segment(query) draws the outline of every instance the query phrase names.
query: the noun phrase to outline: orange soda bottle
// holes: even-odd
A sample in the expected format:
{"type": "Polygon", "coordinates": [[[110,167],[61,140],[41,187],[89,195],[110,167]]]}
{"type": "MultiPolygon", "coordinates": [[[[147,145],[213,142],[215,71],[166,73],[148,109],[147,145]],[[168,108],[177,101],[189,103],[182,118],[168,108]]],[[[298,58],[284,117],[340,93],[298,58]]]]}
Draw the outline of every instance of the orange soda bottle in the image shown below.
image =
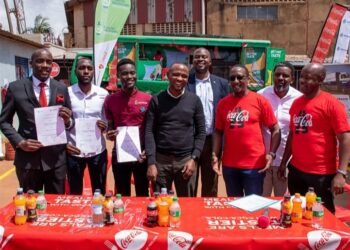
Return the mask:
{"type": "Polygon", "coordinates": [[[38,216],[37,215],[36,205],[37,205],[36,197],[34,196],[35,192],[32,190],[28,190],[27,195],[26,201],[27,219],[28,222],[32,222],[36,221],[38,216]]]}
{"type": "Polygon", "coordinates": [[[26,200],[24,195],[23,194],[23,188],[18,188],[17,191],[17,193],[14,199],[15,213],[15,215],[14,220],[16,225],[21,225],[25,224],[27,219],[26,208],[26,200]]]}
{"type": "Polygon", "coordinates": [[[291,216],[292,214],[292,206],[293,206],[291,201],[291,197],[290,195],[286,195],[285,194],[284,199],[281,203],[281,224],[282,226],[287,228],[292,226],[291,216]]]}
{"type": "Polygon", "coordinates": [[[110,194],[105,194],[105,199],[103,205],[104,216],[104,220],[106,225],[113,225],[115,222],[113,214],[113,209],[114,205],[112,199],[112,195],[110,194]]]}
{"type": "Polygon", "coordinates": [[[313,216],[312,208],[316,201],[316,194],[313,187],[309,187],[308,191],[305,196],[306,200],[306,206],[304,214],[304,218],[308,220],[312,220],[313,216]]]}
{"type": "Polygon", "coordinates": [[[293,205],[292,214],[292,218],[291,218],[293,223],[297,223],[301,222],[302,218],[302,201],[300,197],[300,193],[295,193],[295,196],[292,201],[293,205]]]}
{"type": "Polygon", "coordinates": [[[158,225],[162,227],[167,227],[169,223],[169,206],[167,202],[166,197],[162,197],[158,207],[158,225]]]}

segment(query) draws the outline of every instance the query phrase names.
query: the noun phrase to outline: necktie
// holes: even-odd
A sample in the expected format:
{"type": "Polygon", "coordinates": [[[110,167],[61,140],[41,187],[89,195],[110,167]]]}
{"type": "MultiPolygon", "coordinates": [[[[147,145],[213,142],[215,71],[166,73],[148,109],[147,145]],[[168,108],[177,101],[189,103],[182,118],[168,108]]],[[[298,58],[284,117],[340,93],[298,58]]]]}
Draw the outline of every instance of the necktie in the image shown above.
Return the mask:
{"type": "Polygon", "coordinates": [[[40,106],[43,107],[47,107],[47,100],[45,92],[45,88],[46,84],[45,83],[41,83],[39,84],[40,88],[39,101],[40,106]]]}

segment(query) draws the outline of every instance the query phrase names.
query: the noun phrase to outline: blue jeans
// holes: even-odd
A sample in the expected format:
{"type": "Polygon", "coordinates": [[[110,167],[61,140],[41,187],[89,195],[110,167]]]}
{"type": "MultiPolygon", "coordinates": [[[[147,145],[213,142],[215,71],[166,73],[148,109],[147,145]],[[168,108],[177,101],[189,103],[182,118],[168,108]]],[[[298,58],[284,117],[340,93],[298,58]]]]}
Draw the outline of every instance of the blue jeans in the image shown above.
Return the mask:
{"type": "Polygon", "coordinates": [[[223,166],[223,175],[225,183],[226,188],[227,196],[234,196],[238,197],[250,195],[251,194],[262,195],[263,189],[263,183],[265,175],[265,172],[261,173],[257,172],[261,169],[242,169],[231,167],[223,166]]]}

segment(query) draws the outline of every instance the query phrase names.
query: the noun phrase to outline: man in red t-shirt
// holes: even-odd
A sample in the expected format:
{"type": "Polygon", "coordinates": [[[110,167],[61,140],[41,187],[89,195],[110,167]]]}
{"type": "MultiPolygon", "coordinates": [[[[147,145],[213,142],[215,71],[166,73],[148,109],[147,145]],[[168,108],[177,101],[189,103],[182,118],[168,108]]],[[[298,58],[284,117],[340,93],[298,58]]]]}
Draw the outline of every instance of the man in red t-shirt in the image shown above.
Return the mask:
{"type": "MultiPolygon", "coordinates": [[[[136,68],[134,62],[129,59],[123,59],[118,62],[117,68],[118,76],[121,82],[122,86],[121,90],[107,97],[104,104],[105,114],[108,124],[107,139],[115,141],[118,131],[118,127],[125,126],[138,126],[142,151],[144,148],[144,133],[145,119],[151,97],[149,94],[140,91],[135,87],[136,79],[136,68]]],[[[133,174],[136,192],[136,196],[148,196],[147,163],[145,159],[146,157],[144,151],[140,156],[139,160],[134,162],[128,162],[120,163],[117,158],[115,146],[112,153],[112,168],[114,176],[116,190],[124,196],[131,196],[130,184],[131,176],[133,174]]]]}
{"type": "Polygon", "coordinates": [[[262,96],[248,89],[248,83],[249,73],[246,67],[242,65],[235,65],[230,71],[230,83],[233,90],[233,95],[229,95],[220,101],[217,108],[215,123],[215,130],[213,140],[213,151],[212,156],[213,162],[213,170],[219,175],[221,175],[217,158],[222,142],[222,137],[224,137],[224,142],[222,164],[222,170],[228,196],[242,196],[252,194],[262,195],[263,182],[266,170],[271,166],[272,161],[276,155],[276,151],[279,145],[281,136],[278,124],[271,106],[267,100],[262,96]],[[271,146],[266,155],[262,132],[262,125],[268,127],[271,133],[271,146]]]}
{"type": "Polygon", "coordinates": [[[347,174],[347,167],[350,156],[350,129],[345,108],[337,99],[328,93],[320,90],[320,86],[326,77],[326,73],[324,65],[312,63],[307,65],[302,69],[300,79],[301,91],[304,95],[295,100],[290,109],[290,132],[287,141],[287,146],[281,164],[281,169],[286,169],[287,160],[292,156],[291,162],[288,167],[289,171],[288,180],[288,187],[291,194],[298,193],[304,194],[308,191],[308,187],[313,187],[317,195],[321,197],[325,205],[333,214],[335,210],[333,199],[333,194],[339,194],[344,192],[343,188],[347,174]],[[337,159],[337,140],[339,143],[339,163],[337,159]]]}

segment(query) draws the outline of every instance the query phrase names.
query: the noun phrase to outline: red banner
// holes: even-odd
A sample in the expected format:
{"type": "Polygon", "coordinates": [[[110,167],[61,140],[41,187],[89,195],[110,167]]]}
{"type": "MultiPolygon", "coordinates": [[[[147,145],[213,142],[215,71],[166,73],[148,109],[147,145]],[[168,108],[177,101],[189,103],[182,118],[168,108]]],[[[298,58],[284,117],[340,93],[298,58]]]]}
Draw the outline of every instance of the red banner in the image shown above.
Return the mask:
{"type": "Polygon", "coordinates": [[[331,9],[329,13],[325,24],[316,46],[311,62],[316,63],[323,63],[326,57],[327,56],[333,40],[337,31],[343,16],[347,10],[347,8],[343,6],[336,4],[334,4],[331,9]]]}

